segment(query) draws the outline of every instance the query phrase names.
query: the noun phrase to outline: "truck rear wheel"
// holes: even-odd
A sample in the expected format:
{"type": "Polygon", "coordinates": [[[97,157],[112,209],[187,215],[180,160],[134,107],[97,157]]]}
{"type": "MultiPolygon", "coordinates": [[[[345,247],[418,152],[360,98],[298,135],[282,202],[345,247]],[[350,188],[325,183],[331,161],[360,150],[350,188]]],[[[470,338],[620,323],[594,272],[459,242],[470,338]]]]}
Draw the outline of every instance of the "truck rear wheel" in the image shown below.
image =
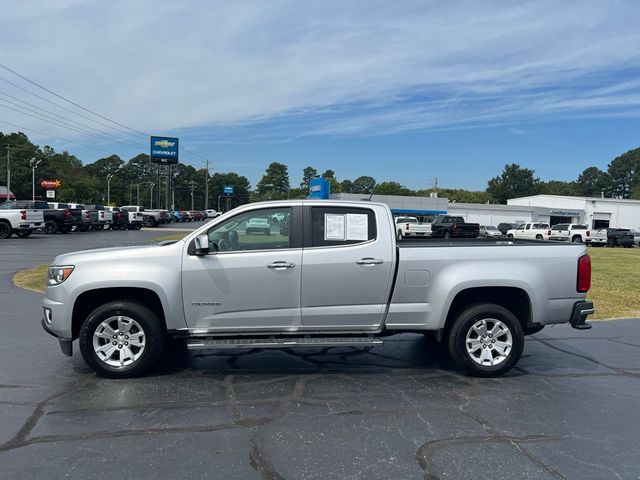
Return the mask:
{"type": "Polygon", "coordinates": [[[0,221],[0,239],[7,239],[11,237],[13,233],[13,231],[10,224],[6,221],[0,221]]]}
{"type": "Polygon", "coordinates": [[[492,377],[502,375],[515,366],[521,357],[524,345],[524,335],[522,327],[515,315],[505,308],[499,305],[487,303],[473,305],[461,312],[454,321],[449,333],[447,343],[449,352],[453,360],[460,366],[464,368],[472,375],[482,377],[492,377]]]}
{"type": "Polygon", "coordinates": [[[128,378],[142,374],[154,365],[163,353],[165,342],[165,334],[156,314],[146,306],[138,303],[126,301],[113,301],[96,308],[87,318],[81,328],[79,336],[79,346],[84,359],[99,375],[112,378],[128,378]]]}
{"type": "Polygon", "coordinates": [[[44,225],[44,229],[45,233],[50,234],[55,234],[58,230],[58,226],[56,222],[52,220],[47,220],[44,225]]]}
{"type": "Polygon", "coordinates": [[[26,238],[30,236],[32,234],[33,230],[31,229],[24,229],[22,230],[16,230],[16,235],[20,238],[26,238]]]}
{"type": "Polygon", "coordinates": [[[450,232],[447,230],[445,230],[444,233],[443,237],[446,239],[449,239],[451,236],[450,232]]]}
{"type": "Polygon", "coordinates": [[[582,243],[582,240],[581,236],[577,235],[576,235],[572,238],[572,242],[575,243],[582,243]]]}

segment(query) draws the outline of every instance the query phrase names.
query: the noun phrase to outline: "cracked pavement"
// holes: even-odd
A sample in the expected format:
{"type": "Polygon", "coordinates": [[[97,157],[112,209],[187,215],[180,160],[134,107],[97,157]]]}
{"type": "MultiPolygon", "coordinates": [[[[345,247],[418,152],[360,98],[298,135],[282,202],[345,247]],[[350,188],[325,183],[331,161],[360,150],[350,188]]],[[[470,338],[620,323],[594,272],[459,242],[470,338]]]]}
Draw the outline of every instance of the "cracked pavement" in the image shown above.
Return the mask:
{"type": "Polygon", "coordinates": [[[479,379],[466,376],[447,360],[438,344],[422,336],[410,334],[387,338],[382,346],[368,349],[342,348],[224,351],[193,354],[175,346],[160,366],[143,378],[124,380],[101,379],[87,368],[77,351],[72,360],[62,355],[55,340],[40,329],[40,295],[14,287],[10,279],[16,271],[50,261],[56,254],[79,249],[143,241],[162,234],[162,230],[133,232],[89,232],[2,241],[0,253],[0,363],[0,461],[3,476],[26,478],[92,477],[97,478],[402,479],[460,479],[468,477],[550,479],[640,479],[640,349],[640,320],[595,321],[592,331],[575,331],[565,325],[547,329],[527,339],[524,355],[517,368],[501,379],[479,379]]]}

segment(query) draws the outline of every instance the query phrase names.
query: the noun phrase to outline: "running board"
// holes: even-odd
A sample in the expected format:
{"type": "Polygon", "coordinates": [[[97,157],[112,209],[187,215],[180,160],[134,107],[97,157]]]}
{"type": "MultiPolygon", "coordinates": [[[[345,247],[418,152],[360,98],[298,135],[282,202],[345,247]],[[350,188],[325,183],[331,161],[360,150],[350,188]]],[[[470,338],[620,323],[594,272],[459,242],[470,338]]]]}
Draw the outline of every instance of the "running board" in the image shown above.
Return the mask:
{"type": "Polygon", "coordinates": [[[236,348],[275,348],[298,347],[329,347],[352,346],[372,346],[384,344],[380,338],[370,337],[275,337],[273,338],[238,338],[230,339],[226,338],[206,339],[191,339],[187,340],[187,349],[192,350],[236,348]]]}

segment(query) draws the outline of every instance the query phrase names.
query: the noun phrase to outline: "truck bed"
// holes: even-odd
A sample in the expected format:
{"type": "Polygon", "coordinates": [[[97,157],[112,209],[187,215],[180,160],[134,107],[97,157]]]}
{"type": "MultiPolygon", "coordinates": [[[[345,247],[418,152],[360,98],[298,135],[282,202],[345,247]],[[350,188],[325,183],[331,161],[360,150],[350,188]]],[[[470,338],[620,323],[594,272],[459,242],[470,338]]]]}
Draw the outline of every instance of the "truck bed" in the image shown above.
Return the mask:
{"type": "Polygon", "coordinates": [[[462,247],[517,246],[544,246],[571,245],[571,243],[565,242],[556,242],[544,240],[515,239],[511,240],[503,239],[479,238],[452,238],[448,239],[424,237],[420,238],[407,239],[397,243],[398,248],[444,247],[462,247]]]}

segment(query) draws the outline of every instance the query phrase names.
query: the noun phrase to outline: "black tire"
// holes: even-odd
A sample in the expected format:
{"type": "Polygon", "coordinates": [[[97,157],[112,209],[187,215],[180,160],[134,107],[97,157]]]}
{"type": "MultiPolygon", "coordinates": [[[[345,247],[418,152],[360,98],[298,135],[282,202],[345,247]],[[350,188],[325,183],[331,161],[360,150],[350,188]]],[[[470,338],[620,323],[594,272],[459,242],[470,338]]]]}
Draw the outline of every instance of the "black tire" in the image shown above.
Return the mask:
{"type": "Polygon", "coordinates": [[[537,234],[535,238],[537,239],[535,240],[543,240],[543,236],[539,234],[537,234]]]}
{"type": "Polygon", "coordinates": [[[60,233],[64,234],[68,234],[71,230],[72,227],[67,225],[68,226],[64,226],[59,229],[60,233]]]}
{"type": "Polygon", "coordinates": [[[454,321],[448,333],[447,342],[448,351],[453,360],[460,366],[468,371],[471,375],[481,377],[493,377],[502,375],[515,366],[521,357],[524,345],[524,335],[522,326],[513,313],[501,306],[490,303],[471,305],[460,313],[454,321]],[[506,352],[503,358],[497,363],[493,365],[482,365],[482,359],[467,351],[467,334],[476,334],[472,330],[483,320],[487,321],[488,327],[495,326],[498,321],[506,329],[497,334],[495,338],[489,338],[490,331],[486,333],[486,338],[477,337],[482,343],[482,349],[478,350],[481,356],[483,351],[489,351],[491,358],[486,360],[493,362],[501,356],[495,357],[493,353],[499,353],[495,346],[496,341],[501,343],[500,339],[506,343],[507,331],[511,338],[511,346],[507,348],[503,347],[506,352]]]}
{"type": "Polygon", "coordinates": [[[403,240],[402,230],[398,230],[397,235],[397,241],[399,241],[403,240]]]}
{"type": "Polygon", "coordinates": [[[142,224],[140,223],[136,223],[134,227],[135,230],[140,230],[142,228],[142,224]]]}
{"type": "Polygon", "coordinates": [[[156,227],[158,224],[154,217],[149,217],[148,222],[148,226],[151,227],[156,227]]]}
{"type": "Polygon", "coordinates": [[[571,241],[574,243],[582,243],[582,239],[581,236],[577,235],[575,235],[572,239],[571,241]]]}
{"type": "Polygon", "coordinates": [[[0,239],[7,239],[11,237],[13,233],[13,231],[9,222],[5,221],[0,221],[0,239]]]}
{"type": "Polygon", "coordinates": [[[49,220],[44,223],[44,232],[48,234],[53,234],[57,233],[58,229],[58,226],[56,222],[52,220],[49,220]]]}
{"type": "Polygon", "coordinates": [[[78,225],[77,227],[77,231],[82,232],[87,232],[89,230],[89,226],[87,225],[78,225]]]}
{"type": "Polygon", "coordinates": [[[450,231],[446,230],[444,232],[443,238],[445,239],[449,239],[451,236],[450,231]]]}
{"type": "Polygon", "coordinates": [[[33,230],[31,229],[27,229],[25,230],[16,230],[16,235],[20,238],[26,238],[30,236],[33,232],[33,230]]]}
{"type": "MultiPolygon", "coordinates": [[[[112,378],[128,378],[140,375],[153,366],[160,358],[164,350],[166,339],[166,334],[157,315],[146,306],[141,304],[124,300],[126,301],[113,301],[96,308],[85,320],[80,330],[79,337],[79,344],[81,353],[87,364],[102,376],[112,378]],[[117,316],[127,317],[137,323],[142,334],[144,341],[144,349],[136,351],[141,355],[126,366],[114,366],[109,364],[97,354],[94,348],[94,335],[104,321],[117,316]]],[[[116,330],[117,338],[122,339],[123,335],[116,330]]],[[[119,356],[127,350],[120,349],[117,355],[119,356]]],[[[132,345],[128,347],[132,353],[136,347],[132,345]]],[[[96,339],[97,343],[105,340],[96,339]]],[[[110,340],[104,343],[108,345],[110,340]]]]}
{"type": "Polygon", "coordinates": [[[508,238],[509,240],[513,240],[514,239],[514,235],[512,234],[508,234],[508,238]]]}

